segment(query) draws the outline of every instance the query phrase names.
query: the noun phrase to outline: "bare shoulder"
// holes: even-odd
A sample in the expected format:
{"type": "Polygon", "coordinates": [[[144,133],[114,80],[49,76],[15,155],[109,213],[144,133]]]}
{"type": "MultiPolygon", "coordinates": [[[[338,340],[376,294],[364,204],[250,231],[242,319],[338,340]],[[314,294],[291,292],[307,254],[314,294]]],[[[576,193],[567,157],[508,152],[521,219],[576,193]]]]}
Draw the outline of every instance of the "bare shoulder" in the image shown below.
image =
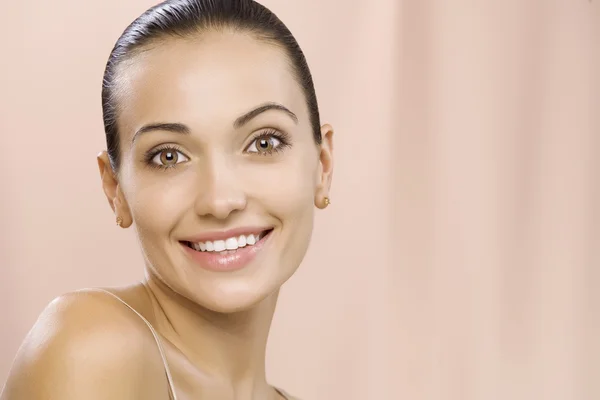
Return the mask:
{"type": "Polygon", "coordinates": [[[79,291],[60,296],[51,302],[44,310],[27,336],[18,352],[4,390],[0,396],[0,400],[31,400],[52,398],[97,400],[104,399],[164,399],[166,387],[161,379],[151,379],[162,371],[162,365],[156,355],[152,336],[144,322],[125,306],[108,294],[91,291],[79,291]]]}

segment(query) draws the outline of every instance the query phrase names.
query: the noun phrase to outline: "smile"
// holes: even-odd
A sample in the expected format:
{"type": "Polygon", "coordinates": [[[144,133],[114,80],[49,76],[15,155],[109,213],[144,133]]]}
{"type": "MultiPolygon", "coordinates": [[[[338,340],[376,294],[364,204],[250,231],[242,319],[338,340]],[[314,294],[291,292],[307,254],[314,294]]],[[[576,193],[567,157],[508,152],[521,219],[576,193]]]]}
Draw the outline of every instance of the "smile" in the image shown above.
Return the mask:
{"type": "Polygon", "coordinates": [[[253,246],[269,233],[271,230],[266,230],[259,233],[244,234],[237,236],[233,236],[225,239],[217,240],[210,240],[199,242],[186,242],[187,246],[197,251],[204,252],[210,252],[223,253],[235,251],[239,248],[243,248],[249,246],[253,246]]]}
{"type": "Polygon", "coordinates": [[[250,264],[265,245],[270,237],[274,229],[270,228],[265,230],[246,230],[242,233],[240,230],[227,232],[196,239],[180,242],[186,253],[194,263],[207,270],[220,272],[240,270],[250,264]]]}

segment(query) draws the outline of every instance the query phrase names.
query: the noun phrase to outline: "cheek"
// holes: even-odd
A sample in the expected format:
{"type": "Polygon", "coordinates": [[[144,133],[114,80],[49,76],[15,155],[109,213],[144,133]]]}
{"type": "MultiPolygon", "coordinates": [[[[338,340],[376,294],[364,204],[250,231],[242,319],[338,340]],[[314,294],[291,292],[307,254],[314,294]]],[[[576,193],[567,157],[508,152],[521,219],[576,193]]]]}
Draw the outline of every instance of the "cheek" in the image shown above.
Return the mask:
{"type": "Polygon", "coordinates": [[[312,161],[310,157],[291,157],[280,162],[269,165],[256,166],[247,170],[245,177],[247,193],[266,204],[276,217],[284,218],[312,206],[315,188],[315,178],[317,163],[312,161]]]}
{"type": "Polygon", "coordinates": [[[178,174],[167,171],[156,171],[138,173],[136,181],[132,186],[130,198],[131,212],[139,231],[147,233],[164,233],[173,227],[175,222],[181,219],[182,215],[193,206],[194,192],[194,177],[188,172],[178,174]]]}
{"type": "Polygon", "coordinates": [[[255,175],[252,179],[256,188],[255,195],[268,213],[280,221],[282,228],[282,236],[285,249],[281,254],[282,259],[278,260],[278,265],[287,267],[282,269],[282,273],[291,274],[298,267],[306,252],[312,235],[314,212],[314,196],[316,185],[315,178],[318,167],[317,157],[310,154],[305,157],[296,157],[264,169],[259,175],[255,175]]]}

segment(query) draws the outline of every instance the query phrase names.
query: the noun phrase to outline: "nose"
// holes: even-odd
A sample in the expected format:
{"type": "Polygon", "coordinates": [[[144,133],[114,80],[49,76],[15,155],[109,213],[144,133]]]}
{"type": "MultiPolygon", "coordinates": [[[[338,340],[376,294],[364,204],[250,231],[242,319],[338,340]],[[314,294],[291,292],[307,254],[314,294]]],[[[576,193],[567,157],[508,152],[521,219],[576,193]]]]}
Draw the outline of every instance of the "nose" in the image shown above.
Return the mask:
{"type": "Polygon", "coordinates": [[[226,159],[222,158],[213,160],[207,164],[201,173],[197,198],[195,204],[195,210],[198,215],[203,216],[212,216],[218,219],[225,219],[230,216],[233,212],[243,210],[246,206],[246,195],[242,187],[239,174],[236,174],[235,167],[229,164],[226,159]]]}

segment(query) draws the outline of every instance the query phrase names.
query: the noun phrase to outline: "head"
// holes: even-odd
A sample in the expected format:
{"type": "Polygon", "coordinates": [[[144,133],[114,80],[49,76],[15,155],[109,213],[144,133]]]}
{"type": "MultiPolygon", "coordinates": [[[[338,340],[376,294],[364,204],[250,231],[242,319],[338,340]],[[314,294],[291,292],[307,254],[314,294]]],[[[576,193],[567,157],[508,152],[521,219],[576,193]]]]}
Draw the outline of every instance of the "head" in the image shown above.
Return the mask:
{"type": "Polygon", "coordinates": [[[131,24],[117,41],[108,61],[103,81],[102,100],[107,149],[98,156],[104,192],[122,227],[135,227],[146,263],[147,273],[180,295],[212,311],[233,312],[249,308],[272,294],[296,271],[307,250],[312,232],[315,208],[325,208],[332,175],[332,127],[321,125],[313,81],[303,53],[291,33],[273,13],[252,0],[175,0],[164,2],[150,9],[131,24]]]}

